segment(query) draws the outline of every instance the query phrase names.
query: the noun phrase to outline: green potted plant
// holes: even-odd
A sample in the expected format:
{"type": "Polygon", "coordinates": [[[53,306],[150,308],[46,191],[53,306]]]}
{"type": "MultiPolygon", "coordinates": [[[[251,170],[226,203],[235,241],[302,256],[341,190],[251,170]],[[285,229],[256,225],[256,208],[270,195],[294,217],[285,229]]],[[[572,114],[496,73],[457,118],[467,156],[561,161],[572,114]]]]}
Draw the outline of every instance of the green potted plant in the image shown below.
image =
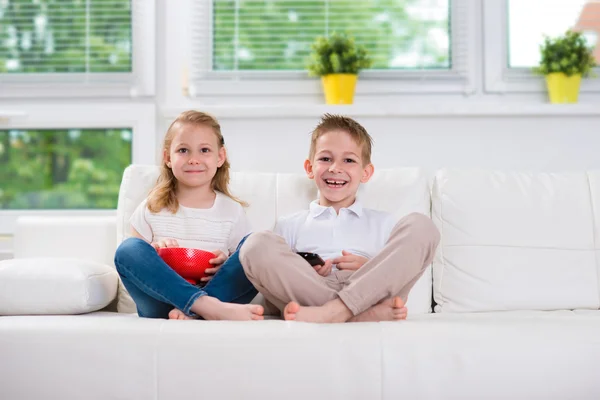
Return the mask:
{"type": "Polygon", "coordinates": [[[321,77],[327,104],[352,104],[357,78],[359,71],[372,66],[372,61],[364,47],[356,44],[353,38],[345,34],[332,33],[329,37],[318,37],[312,45],[310,59],[308,66],[309,75],[321,77]]]}
{"type": "Polygon", "coordinates": [[[569,30],[564,35],[554,38],[546,37],[543,44],[540,46],[541,58],[539,65],[533,69],[535,73],[545,76],[551,104],[552,103],[576,103],[578,98],[581,78],[592,75],[592,69],[596,64],[593,55],[593,48],[588,46],[585,39],[580,32],[576,32],[569,30]]]}

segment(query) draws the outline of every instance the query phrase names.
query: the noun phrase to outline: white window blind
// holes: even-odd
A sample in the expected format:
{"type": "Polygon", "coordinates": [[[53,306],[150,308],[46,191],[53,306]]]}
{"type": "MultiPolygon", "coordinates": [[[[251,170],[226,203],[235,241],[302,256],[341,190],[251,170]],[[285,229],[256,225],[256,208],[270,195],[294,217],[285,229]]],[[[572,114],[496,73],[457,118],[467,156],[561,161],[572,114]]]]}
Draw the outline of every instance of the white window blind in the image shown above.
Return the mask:
{"type": "Polygon", "coordinates": [[[252,0],[214,0],[196,3],[193,20],[192,85],[201,90],[203,80],[220,79],[299,79],[308,77],[305,68],[312,44],[316,37],[336,32],[350,34],[360,44],[366,47],[374,62],[370,70],[361,72],[361,79],[413,79],[437,81],[463,80],[468,76],[470,65],[469,55],[472,0],[252,0]]]}
{"type": "MultiPolygon", "coordinates": [[[[154,56],[154,2],[143,0],[0,0],[0,87],[0,91],[17,97],[23,94],[21,90],[29,85],[36,85],[39,89],[39,83],[46,83],[54,86],[46,88],[49,95],[61,96],[67,94],[59,89],[59,85],[98,85],[99,92],[94,94],[114,94],[119,87],[124,94],[146,94],[154,90],[148,74],[138,68],[154,56]],[[136,43],[142,36],[146,44],[136,43]]],[[[30,94],[35,95],[36,89],[32,88],[30,94]]],[[[85,90],[94,89],[89,86],[85,90]]]]}

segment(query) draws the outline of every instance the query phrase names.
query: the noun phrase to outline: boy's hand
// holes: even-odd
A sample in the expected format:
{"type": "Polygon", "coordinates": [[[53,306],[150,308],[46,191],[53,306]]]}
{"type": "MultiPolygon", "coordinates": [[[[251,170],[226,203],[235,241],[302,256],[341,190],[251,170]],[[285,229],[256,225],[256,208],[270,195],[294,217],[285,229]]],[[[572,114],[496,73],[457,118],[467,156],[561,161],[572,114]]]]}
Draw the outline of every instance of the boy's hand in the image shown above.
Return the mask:
{"type": "Polygon", "coordinates": [[[342,252],[342,256],[337,258],[333,259],[333,263],[337,265],[338,270],[357,270],[369,260],[365,257],[350,253],[350,252],[343,250],[342,252]]]}
{"type": "Polygon", "coordinates": [[[204,272],[210,276],[201,278],[201,282],[206,282],[210,281],[226,260],[227,256],[221,250],[212,251],[216,257],[209,260],[209,264],[216,265],[212,268],[207,268],[204,272]]]}
{"type": "Polygon", "coordinates": [[[174,239],[166,239],[164,240],[159,241],[155,242],[152,242],[151,245],[153,247],[157,250],[160,248],[175,247],[179,247],[179,246],[178,242],[174,239]]]}
{"type": "Polygon", "coordinates": [[[315,271],[320,275],[323,276],[327,276],[331,273],[332,269],[333,262],[331,259],[327,259],[323,265],[318,265],[314,266],[315,271]]]}

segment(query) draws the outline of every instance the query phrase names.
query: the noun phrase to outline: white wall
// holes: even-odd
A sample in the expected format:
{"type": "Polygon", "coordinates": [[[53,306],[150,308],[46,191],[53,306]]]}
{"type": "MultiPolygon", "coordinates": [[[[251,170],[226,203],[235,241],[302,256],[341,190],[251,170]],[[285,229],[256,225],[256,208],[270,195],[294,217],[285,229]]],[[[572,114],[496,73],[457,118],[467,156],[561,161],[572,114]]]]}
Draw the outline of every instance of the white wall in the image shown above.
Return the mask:
{"type": "MultiPolygon", "coordinates": [[[[600,158],[598,154],[600,147],[600,117],[568,118],[547,117],[541,118],[461,117],[425,118],[403,117],[381,118],[365,117],[358,120],[371,131],[375,141],[373,161],[378,168],[402,166],[421,166],[429,168],[452,167],[475,167],[509,169],[546,170],[600,169],[600,158]]],[[[240,168],[267,171],[282,170],[288,172],[299,171],[308,150],[308,132],[315,123],[314,119],[279,120],[267,121],[272,128],[261,132],[264,121],[225,120],[224,125],[227,132],[233,164],[240,168]]]]}
{"type": "MultiPolygon", "coordinates": [[[[431,117],[397,116],[383,117],[363,116],[356,119],[371,132],[375,142],[373,160],[376,168],[388,168],[400,166],[420,166],[430,169],[445,167],[476,167],[498,169],[549,171],[588,169],[600,169],[600,116],[519,116],[453,116],[431,117]]],[[[317,115],[310,117],[278,118],[222,118],[221,121],[233,168],[269,172],[302,172],[302,164],[307,155],[309,143],[309,133],[319,119],[317,115]]]]}

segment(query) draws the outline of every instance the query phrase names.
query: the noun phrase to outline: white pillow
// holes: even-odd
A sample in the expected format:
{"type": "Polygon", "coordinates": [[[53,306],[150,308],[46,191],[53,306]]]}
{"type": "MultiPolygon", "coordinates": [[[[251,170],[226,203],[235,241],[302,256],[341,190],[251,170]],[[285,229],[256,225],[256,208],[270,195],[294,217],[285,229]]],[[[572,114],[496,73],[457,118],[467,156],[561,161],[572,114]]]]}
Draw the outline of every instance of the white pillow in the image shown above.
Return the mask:
{"type": "Polygon", "coordinates": [[[70,258],[24,258],[0,261],[0,315],[9,315],[80,314],[99,310],[105,307],[115,299],[118,285],[118,275],[114,268],[92,261],[70,258]]]}

